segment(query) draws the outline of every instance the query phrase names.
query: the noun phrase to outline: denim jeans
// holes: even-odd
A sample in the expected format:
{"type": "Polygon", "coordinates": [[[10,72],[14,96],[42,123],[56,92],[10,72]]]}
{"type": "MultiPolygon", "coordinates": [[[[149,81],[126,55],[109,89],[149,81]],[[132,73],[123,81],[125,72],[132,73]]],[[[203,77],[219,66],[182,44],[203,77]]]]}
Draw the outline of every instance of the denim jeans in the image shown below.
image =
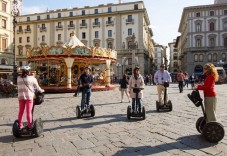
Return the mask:
{"type": "Polygon", "coordinates": [[[90,98],[91,94],[91,89],[83,89],[82,92],[81,106],[81,110],[83,110],[85,105],[85,101],[86,99],[86,103],[89,107],[90,98]]]}
{"type": "Polygon", "coordinates": [[[136,104],[137,106],[139,111],[141,112],[141,106],[142,108],[141,102],[141,98],[138,98],[137,100],[134,98],[132,98],[132,106],[133,112],[136,108],[136,104]]]}

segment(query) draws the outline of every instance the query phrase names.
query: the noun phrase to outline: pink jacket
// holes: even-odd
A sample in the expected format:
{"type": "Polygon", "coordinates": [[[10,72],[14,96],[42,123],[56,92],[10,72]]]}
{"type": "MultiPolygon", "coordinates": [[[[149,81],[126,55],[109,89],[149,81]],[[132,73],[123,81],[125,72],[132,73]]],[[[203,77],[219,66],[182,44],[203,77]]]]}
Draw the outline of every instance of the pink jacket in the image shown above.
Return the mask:
{"type": "MultiPolygon", "coordinates": [[[[130,78],[129,83],[129,89],[130,97],[132,98],[136,98],[136,94],[134,92],[133,94],[133,89],[135,85],[136,84],[137,84],[137,88],[144,88],[144,80],[142,76],[140,74],[137,80],[135,78],[133,74],[130,78]]],[[[141,90],[138,95],[138,98],[143,98],[143,93],[141,90]]]]}

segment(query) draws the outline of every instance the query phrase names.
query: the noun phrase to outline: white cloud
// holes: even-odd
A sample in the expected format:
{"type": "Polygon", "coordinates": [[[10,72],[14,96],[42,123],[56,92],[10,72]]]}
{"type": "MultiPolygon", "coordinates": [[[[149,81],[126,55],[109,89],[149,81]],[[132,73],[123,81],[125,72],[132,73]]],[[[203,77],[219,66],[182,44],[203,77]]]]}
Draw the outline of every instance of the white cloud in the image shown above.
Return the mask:
{"type": "Polygon", "coordinates": [[[22,8],[22,12],[23,16],[25,14],[31,14],[45,12],[46,11],[48,7],[46,6],[34,6],[26,7],[28,6],[23,6],[22,8]]]}

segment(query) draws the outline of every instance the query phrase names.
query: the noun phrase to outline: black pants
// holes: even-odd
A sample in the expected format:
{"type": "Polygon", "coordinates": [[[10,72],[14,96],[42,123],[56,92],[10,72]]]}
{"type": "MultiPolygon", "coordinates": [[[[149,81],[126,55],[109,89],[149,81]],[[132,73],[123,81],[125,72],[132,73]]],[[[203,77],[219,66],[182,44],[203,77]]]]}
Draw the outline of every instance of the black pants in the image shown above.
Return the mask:
{"type": "Polygon", "coordinates": [[[178,81],[178,84],[180,85],[178,85],[180,93],[183,92],[183,81],[178,81]]]}

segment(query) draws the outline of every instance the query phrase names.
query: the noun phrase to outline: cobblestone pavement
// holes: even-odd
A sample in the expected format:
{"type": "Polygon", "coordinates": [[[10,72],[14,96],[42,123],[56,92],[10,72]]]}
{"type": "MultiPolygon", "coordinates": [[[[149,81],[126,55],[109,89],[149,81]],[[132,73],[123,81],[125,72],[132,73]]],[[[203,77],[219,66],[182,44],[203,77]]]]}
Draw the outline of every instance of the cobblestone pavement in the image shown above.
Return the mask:
{"type": "MultiPolygon", "coordinates": [[[[96,115],[94,118],[76,119],[75,114],[75,106],[80,103],[81,95],[74,98],[72,93],[62,94],[46,94],[45,101],[41,106],[36,106],[34,117],[41,117],[44,122],[44,132],[42,136],[38,138],[24,137],[26,138],[14,138],[11,131],[12,125],[17,116],[18,106],[17,98],[0,98],[0,156],[19,156],[23,155],[30,156],[66,156],[71,155],[108,156],[112,155],[116,156],[157,155],[194,155],[198,156],[205,155],[227,155],[227,137],[225,136],[223,140],[217,144],[208,143],[197,131],[195,127],[195,122],[202,114],[201,109],[194,106],[187,97],[187,93],[192,91],[186,88],[183,93],[179,93],[178,89],[176,84],[171,84],[169,91],[169,96],[173,104],[173,112],[157,113],[155,110],[155,102],[157,98],[156,90],[156,86],[146,86],[142,103],[146,106],[147,116],[146,120],[127,120],[126,115],[126,110],[129,103],[120,103],[120,93],[117,89],[112,91],[102,92],[92,92],[91,103],[95,105],[96,115]]],[[[216,85],[218,96],[217,114],[218,120],[227,128],[227,117],[226,113],[227,107],[226,101],[227,93],[226,89],[227,85],[216,85]]]]}

